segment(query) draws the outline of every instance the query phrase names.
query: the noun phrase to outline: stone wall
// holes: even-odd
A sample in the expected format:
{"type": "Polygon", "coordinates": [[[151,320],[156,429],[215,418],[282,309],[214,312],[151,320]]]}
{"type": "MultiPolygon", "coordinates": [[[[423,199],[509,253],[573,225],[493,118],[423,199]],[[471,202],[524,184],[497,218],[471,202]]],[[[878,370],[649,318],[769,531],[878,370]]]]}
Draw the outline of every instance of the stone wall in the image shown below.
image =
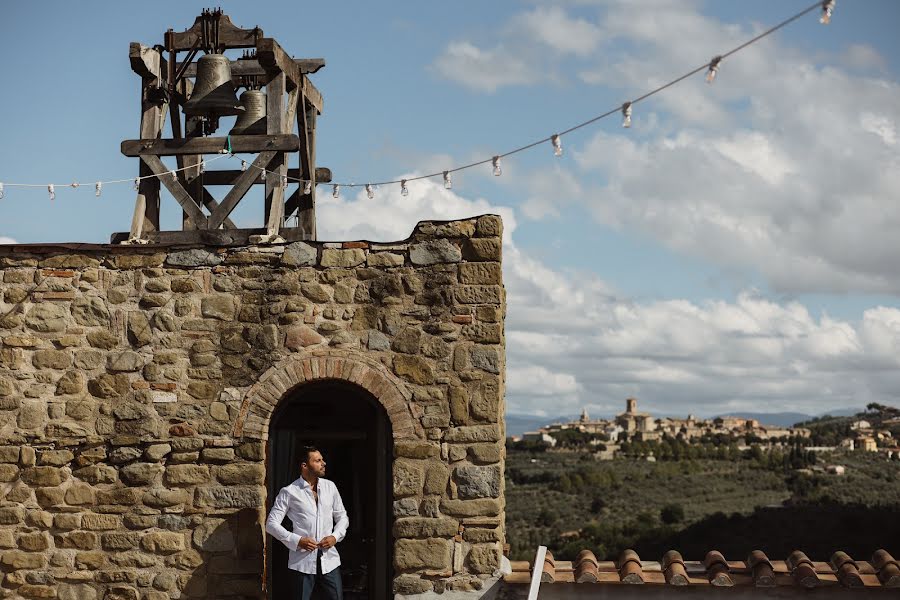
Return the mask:
{"type": "Polygon", "coordinates": [[[497,568],[503,541],[504,292],[501,275],[501,220],[491,215],[461,221],[420,223],[407,241],[390,244],[358,242],[231,247],[175,247],[78,245],[0,246],[0,597],[139,600],[261,595],[267,468],[265,454],[269,415],[290,390],[308,381],[343,379],[367,389],[382,403],[392,425],[394,452],[394,587],[399,593],[475,589],[497,568]]]}

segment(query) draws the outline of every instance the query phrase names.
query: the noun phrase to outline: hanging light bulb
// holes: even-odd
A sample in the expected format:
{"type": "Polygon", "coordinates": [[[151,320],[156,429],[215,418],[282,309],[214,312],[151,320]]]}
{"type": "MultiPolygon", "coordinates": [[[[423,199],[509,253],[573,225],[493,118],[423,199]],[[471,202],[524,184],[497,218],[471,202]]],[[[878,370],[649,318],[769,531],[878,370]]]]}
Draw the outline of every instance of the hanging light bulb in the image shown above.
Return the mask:
{"type": "Polygon", "coordinates": [[[248,166],[248,164],[245,160],[241,160],[241,166],[240,170],[243,172],[245,172],[247,170],[248,166]]]}
{"type": "Polygon", "coordinates": [[[304,188],[303,193],[306,195],[310,195],[312,192],[312,182],[311,180],[307,180],[304,184],[304,188]]]}
{"type": "Polygon", "coordinates": [[[281,184],[283,189],[287,189],[288,185],[288,180],[287,176],[281,176],[281,184]]]}
{"type": "Polygon", "coordinates": [[[206,169],[206,165],[205,161],[201,161],[199,167],[199,173],[201,174],[205,173],[206,169]]]}
{"type": "MultiPolygon", "coordinates": [[[[401,196],[405,196],[404,197],[409,195],[409,191],[407,187],[407,180],[404,179],[400,181],[401,187],[401,196]]],[[[0,195],[1,198],[3,196],[1,195],[0,195]]]]}
{"type": "Polygon", "coordinates": [[[374,191],[373,187],[369,184],[365,184],[365,189],[368,199],[374,199],[375,194],[374,191]]]}
{"type": "Polygon", "coordinates": [[[339,198],[340,192],[340,185],[336,184],[333,185],[333,190],[332,194],[333,198],[339,198]]]}
{"type": "Polygon", "coordinates": [[[449,171],[443,171],[443,180],[445,189],[452,189],[452,182],[451,175],[449,171]]]}
{"type": "Polygon", "coordinates": [[[260,181],[265,181],[266,179],[267,173],[265,169],[262,169],[260,175],[260,181]]]}
{"type": "Polygon", "coordinates": [[[632,115],[632,104],[629,100],[622,105],[621,111],[623,118],[622,126],[626,128],[631,127],[632,115]]]}
{"type": "Polygon", "coordinates": [[[170,176],[173,182],[177,179],[177,175],[175,170],[170,170],[168,173],[170,176]]]}
{"type": "Polygon", "coordinates": [[[55,187],[52,183],[48,185],[48,190],[49,198],[51,201],[55,200],[55,187]]]}
{"type": "Polygon", "coordinates": [[[80,184],[76,181],[73,181],[70,185],[70,187],[74,188],[78,188],[80,184]]]}
{"type": "Polygon", "coordinates": [[[140,184],[140,178],[136,178],[134,179],[133,188],[135,191],[139,190],[140,184]]]}
{"type": "Polygon", "coordinates": [[[492,158],[493,176],[499,176],[503,173],[500,164],[500,156],[494,156],[492,158]]]}
{"type": "Polygon", "coordinates": [[[822,5],[822,13],[820,19],[820,23],[825,24],[829,24],[831,19],[832,14],[834,10],[835,4],[835,0],[823,0],[822,5]]]}
{"type": "Polygon", "coordinates": [[[561,156],[563,153],[560,136],[557,134],[553,134],[551,137],[551,142],[553,146],[554,150],[554,156],[561,156]]]}
{"type": "Polygon", "coordinates": [[[96,198],[101,196],[102,186],[102,182],[98,180],[95,184],[95,194],[96,198]]]}
{"type": "Polygon", "coordinates": [[[1,181],[0,183],[0,199],[3,199],[4,197],[5,192],[4,189],[4,185],[1,181]]]}
{"type": "Polygon", "coordinates": [[[714,81],[720,64],[722,60],[722,56],[716,56],[710,61],[706,75],[706,82],[710,84],[714,81]]]}

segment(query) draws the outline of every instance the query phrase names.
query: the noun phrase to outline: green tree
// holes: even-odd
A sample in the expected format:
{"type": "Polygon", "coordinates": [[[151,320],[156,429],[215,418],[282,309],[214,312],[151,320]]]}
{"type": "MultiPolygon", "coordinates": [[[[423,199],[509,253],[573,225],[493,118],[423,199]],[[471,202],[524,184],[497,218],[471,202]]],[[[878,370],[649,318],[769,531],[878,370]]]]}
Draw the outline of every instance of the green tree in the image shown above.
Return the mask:
{"type": "Polygon", "coordinates": [[[663,507],[660,512],[660,518],[663,523],[671,525],[683,521],[684,517],[684,509],[680,504],[674,503],[670,503],[663,507]]]}

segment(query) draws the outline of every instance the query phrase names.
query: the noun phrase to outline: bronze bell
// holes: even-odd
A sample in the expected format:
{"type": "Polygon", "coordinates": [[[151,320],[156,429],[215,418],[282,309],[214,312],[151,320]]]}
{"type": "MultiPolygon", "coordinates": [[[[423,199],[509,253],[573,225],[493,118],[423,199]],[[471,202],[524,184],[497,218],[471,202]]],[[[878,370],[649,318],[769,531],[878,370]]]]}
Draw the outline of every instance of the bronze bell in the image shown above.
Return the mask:
{"type": "Polygon", "coordinates": [[[229,135],[263,135],[267,133],[266,107],[266,95],[260,90],[247,90],[241,94],[240,100],[245,110],[238,117],[235,124],[231,130],[229,135]]]}
{"type": "Polygon", "coordinates": [[[230,115],[238,115],[244,113],[244,108],[237,99],[231,76],[230,62],[228,58],[221,54],[207,54],[198,59],[196,81],[190,98],[185,104],[183,110],[186,115],[199,115],[214,118],[230,115]]]}

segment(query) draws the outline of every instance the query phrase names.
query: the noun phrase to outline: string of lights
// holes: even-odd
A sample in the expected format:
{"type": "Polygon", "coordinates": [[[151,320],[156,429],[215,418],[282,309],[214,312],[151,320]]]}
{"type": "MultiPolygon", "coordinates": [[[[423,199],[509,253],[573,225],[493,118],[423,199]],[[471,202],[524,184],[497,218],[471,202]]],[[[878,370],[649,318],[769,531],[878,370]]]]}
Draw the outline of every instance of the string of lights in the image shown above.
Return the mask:
{"type": "MultiPolygon", "coordinates": [[[[381,186],[400,184],[401,195],[408,196],[408,182],[441,177],[445,188],[452,189],[452,174],[458,172],[491,163],[493,176],[502,175],[502,159],[550,142],[555,156],[563,155],[562,137],[618,113],[622,115],[622,127],[629,128],[632,123],[634,105],[651,97],[704,70],[707,83],[714,83],[723,60],[739,52],[817,9],[821,12],[819,22],[826,25],[830,23],[836,4],[836,0],[820,0],[723,54],[714,56],[711,60],[656,88],[594,117],[551,135],[485,159],[440,171],[406,178],[365,183],[330,183],[333,197],[339,198],[341,188],[364,187],[368,198],[374,198],[376,189],[381,186]]],[[[51,201],[55,198],[56,187],[78,188],[81,184],[75,182],[68,184],[25,184],[0,182],[0,199],[4,198],[5,188],[15,187],[23,188],[46,187],[51,201]]],[[[137,190],[142,179],[155,178],[156,174],[142,177],[95,182],[95,195],[100,197],[103,185],[132,182],[137,190]]],[[[285,189],[290,181],[303,184],[305,194],[310,194],[313,183],[309,180],[282,175],[281,182],[285,189]]],[[[200,162],[201,174],[207,164],[221,158],[236,156],[229,152],[200,162]]],[[[241,170],[245,171],[250,167],[259,169],[262,177],[266,175],[266,169],[241,160],[241,170]]],[[[196,168],[196,165],[169,171],[172,178],[180,171],[196,168]]]]}

